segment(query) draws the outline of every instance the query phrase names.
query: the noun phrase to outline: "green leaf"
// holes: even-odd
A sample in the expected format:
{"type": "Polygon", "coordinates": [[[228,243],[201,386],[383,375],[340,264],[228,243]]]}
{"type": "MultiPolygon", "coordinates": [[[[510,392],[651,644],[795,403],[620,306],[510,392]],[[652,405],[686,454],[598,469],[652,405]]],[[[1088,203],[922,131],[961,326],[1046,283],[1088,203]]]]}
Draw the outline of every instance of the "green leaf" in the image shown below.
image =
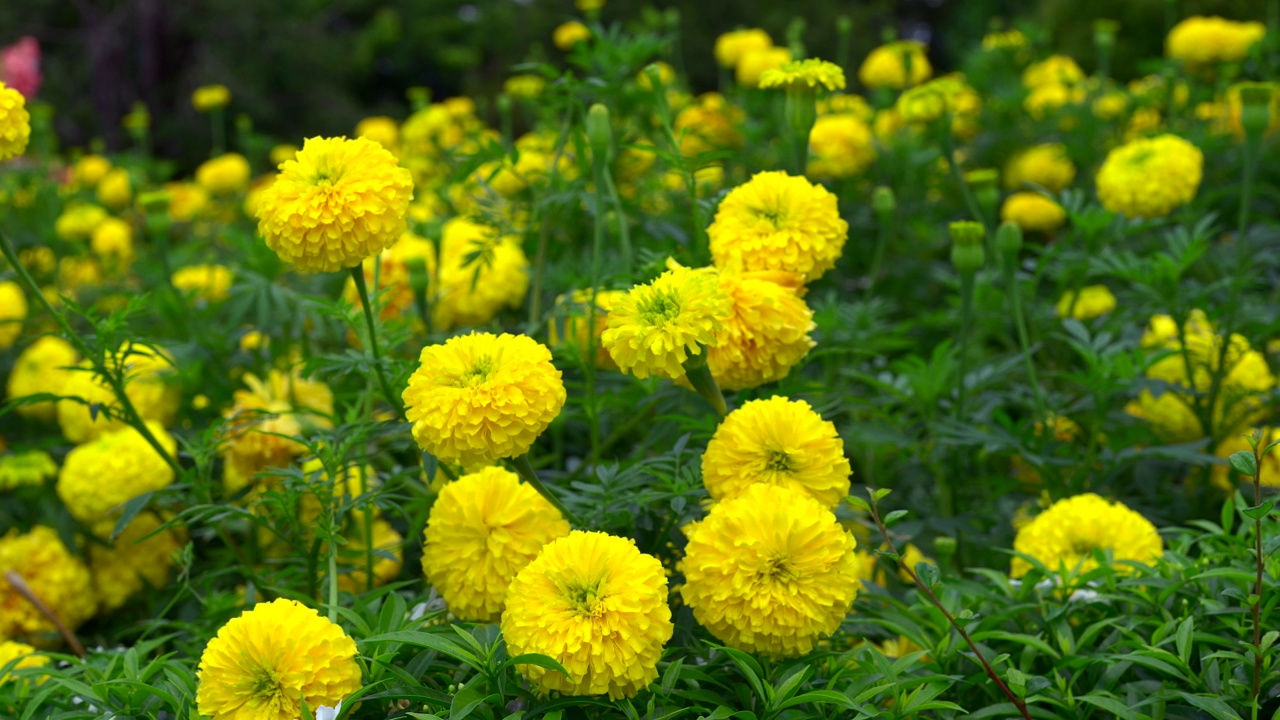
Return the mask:
{"type": "Polygon", "coordinates": [[[929,562],[920,562],[916,564],[914,569],[921,582],[930,588],[936,587],[939,583],[941,579],[941,572],[938,566],[929,562]]]}
{"type": "Polygon", "coordinates": [[[1140,720],[1138,715],[1128,706],[1122,702],[1110,696],[1098,694],[1091,694],[1075,698],[1079,701],[1084,702],[1111,713],[1121,720],[1140,720]]]}
{"type": "Polygon", "coordinates": [[[1188,617],[1179,624],[1175,637],[1175,642],[1179,656],[1184,663],[1189,662],[1194,631],[1194,617],[1188,617]]]}
{"type": "Polygon", "coordinates": [[[891,527],[900,520],[905,518],[909,515],[909,511],[900,509],[901,510],[896,510],[889,513],[884,517],[883,521],[886,527],[891,527]]]}
{"type": "Polygon", "coordinates": [[[561,664],[551,657],[542,654],[534,653],[526,653],[510,658],[503,663],[500,669],[503,670],[511,666],[522,665],[533,665],[558,672],[568,677],[569,673],[561,664]]]}
{"type": "Polygon", "coordinates": [[[855,710],[855,705],[851,699],[839,692],[828,690],[815,690],[793,697],[779,705],[778,709],[782,710],[804,704],[825,705],[835,705],[847,710],[855,710]]]}
{"type": "Polygon", "coordinates": [[[1257,472],[1257,463],[1252,451],[1243,450],[1232,454],[1229,458],[1230,465],[1238,472],[1252,478],[1257,472]]]}
{"type": "Polygon", "coordinates": [[[416,631],[398,631],[374,636],[367,638],[363,641],[366,645],[382,642],[397,642],[433,650],[465,663],[477,670],[481,670],[482,664],[476,656],[453,641],[439,634],[416,631]]]}
{"type": "Polygon", "coordinates": [[[851,495],[851,496],[846,497],[846,502],[855,509],[870,514],[871,508],[867,501],[851,495]]]}
{"type": "Polygon", "coordinates": [[[892,490],[887,488],[879,488],[881,489],[869,490],[870,496],[874,498],[878,502],[882,500],[886,497],[891,494],[892,490]]]}
{"type": "Polygon", "coordinates": [[[1276,505],[1273,501],[1267,501],[1258,506],[1247,508],[1242,511],[1245,516],[1253,520],[1259,520],[1269,515],[1276,505]]]}
{"type": "Polygon", "coordinates": [[[1243,720],[1241,716],[1220,699],[1210,697],[1194,695],[1184,692],[1178,692],[1186,701],[1198,708],[1207,712],[1217,720],[1243,720]]]}
{"type": "Polygon", "coordinates": [[[683,666],[683,658],[677,658],[669,664],[662,676],[660,685],[663,695],[670,695],[680,677],[681,670],[683,666]]]}
{"type": "Polygon", "coordinates": [[[726,647],[712,645],[717,649],[725,653],[739,668],[751,685],[758,698],[767,703],[771,700],[772,688],[767,686],[761,681],[762,671],[758,663],[748,654],[742,651],[726,647]]]}

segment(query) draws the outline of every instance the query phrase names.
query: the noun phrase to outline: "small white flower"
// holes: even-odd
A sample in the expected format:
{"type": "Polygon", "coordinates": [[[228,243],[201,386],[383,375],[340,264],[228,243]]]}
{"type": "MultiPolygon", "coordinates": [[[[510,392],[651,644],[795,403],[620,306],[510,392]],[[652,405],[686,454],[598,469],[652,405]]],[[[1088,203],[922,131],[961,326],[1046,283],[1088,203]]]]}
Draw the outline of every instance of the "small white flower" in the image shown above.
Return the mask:
{"type": "Polygon", "coordinates": [[[316,709],[314,714],[315,720],[336,720],[341,711],[342,703],[340,700],[336,707],[321,706],[316,709]]]}

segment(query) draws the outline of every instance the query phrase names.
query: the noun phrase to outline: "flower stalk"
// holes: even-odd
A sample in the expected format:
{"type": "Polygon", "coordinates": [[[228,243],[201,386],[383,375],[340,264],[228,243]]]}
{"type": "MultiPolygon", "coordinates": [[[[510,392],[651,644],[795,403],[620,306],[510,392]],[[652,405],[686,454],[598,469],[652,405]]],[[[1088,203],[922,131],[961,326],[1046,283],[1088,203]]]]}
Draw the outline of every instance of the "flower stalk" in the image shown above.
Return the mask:
{"type": "Polygon", "coordinates": [[[715,411],[719,418],[724,418],[728,413],[726,403],[722,393],[714,379],[707,363],[707,348],[701,347],[701,352],[686,359],[682,365],[690,383],[697,392],[715,411]]]}
{"type": "Polygon", "coordinates": [[[549,502],[572,524],[576,524],[574,518],[562,502],[540,480],[527,454],[523,454],[510,459],[513,468],[519,476],[536,490],[543,497],[549,502]]]}
{"type": "Polygon", "coordinates": [[[375,322],[362,264],[349,268],[361,302],[366,325],[376,378],[383,395],[400,416],[404,417],[404,408],[401,400],[395,396],[386,377],[379,346],[375,322]]]}

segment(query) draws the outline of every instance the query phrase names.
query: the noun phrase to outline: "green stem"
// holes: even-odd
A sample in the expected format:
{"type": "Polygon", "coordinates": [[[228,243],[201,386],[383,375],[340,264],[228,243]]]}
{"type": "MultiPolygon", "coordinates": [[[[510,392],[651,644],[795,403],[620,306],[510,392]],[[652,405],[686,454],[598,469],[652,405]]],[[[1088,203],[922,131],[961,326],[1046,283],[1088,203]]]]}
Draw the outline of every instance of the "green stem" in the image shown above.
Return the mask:
{"type": "Polygon", "coordinates": [[[869,273],[869,280],[866,292],[867,296],[870,297],[877,281],[879,276],[884,255],[887,245],[892,241],[896,228],[896,213],[886,213],[879,218],[877,237],[869,273]]]}
{"type": "MultiPolygon", "coordinates": [[[[942,135],[943,154],[951,175],[959,187],[966,205],[974,220],[982,224],[989,241],[991,230],[989,220],[982,211],[971,189],[963,176],[955,159],[955,145],[951,125],[951,115],[946,115],[940,122],[944,124],[942,135]]],[[[991,248],[986,248],[990,254],[991,248]]]]}
{"type": "Polygon", "coordinates": [[[224,111],[222,107],[212,108],[209,114],[212,130],[212,156],[216,157],[224,154],[226,145],[224,111]]]}
{"type": "Polygon", "coordinates": [[[405,415],[402,401],[395,396],[385,375],[377,337],[374,317],[362,265],[349,268],[360,299],[367,328],[374,369],[378,383],[385,398],[401,417],[405,415]]]}
{"type": "Polygon", "coordinates": [[[623,258],[623,272],[629,279],[632,272],[632,254],[628,220],[623,208],[622,202],[611,173],[606,171],[604,177],[606,186],[617,216],[617,227],[620,243],[620,248],[623,258]]]}
{"type": "Polygon", "coordinates": [[[335,624],[338,619],[338,589],[339,581],[337,561],[337,544],[335,540],[331,540],[329,544],[328,563],[328,619],[335,624]]]}
{"type": "Polygon", "coordinates": [[[1045,399],[1032,359],[1028,331],[1021,300],[1021,288],[1017,278],[1017,258],[1013,257],[1006,257],[1005,268],[1006,283],[1010,296],[1018,338],[1026,371],[1035,396],[1038,416],[1042,422],[1047,422],[1048,418],[1045,399]]]}
{"type": "Polygon", "coordinates": [[[536,491],[556,508],[570,524],[575,524],[575,520],[565,506],[539,479],[526,453],[511,459],[511,464],[519,476],[533,487],[536,491]]]}
{"type": "MultiPolygon", "coordinates": [[[[535,326],[541,316],[544,275],[549,242],[549,228],[545,216],[546,212],[541,204],[535,204],[536,218],[534,222],[539,226],[539,237],[534,269],[529,319],[529,326],[535,326]]],[[[558,169],[572,126],[573,110],[570,106],[562,123],[548,174],[547,183],[548,194],[554,194],[559,173],[558,169]]]]}
{"type": "Polygon", "coordinates": [[[589,423],[590,461],[593,465],[599,458],[600,441],[596,362],[596,338],[597,296],[599,291],[604,238],[605,220],[603,216],[606,198],[605,179],[608,175],[603,157],[593,157],[593,167],[595,184],[592,252],[590,276],[591,288],[586,321],[587,353],[583,359],[587,394],[587,411],[589,423]]]}
{"type": "Polygon", "coordinates": [[[968,363],[975,285],[975,272],[960,272],[959,276],[961,295],[961,323],[960,327],[958,367],[959,372],[957,401],[956,406],[956,420],[963,422],[967,392],[966,381],[968,370],[968,363]]]}
{"type": "Polygon", "coordinates": [[[683,365],[690,383],[701,397],[708,402],[722,420],[728,413],[727,407],[724,397],[711,373],[706,360],[707,348],[703,347],[698,355],[689,357],[683,365]]]}

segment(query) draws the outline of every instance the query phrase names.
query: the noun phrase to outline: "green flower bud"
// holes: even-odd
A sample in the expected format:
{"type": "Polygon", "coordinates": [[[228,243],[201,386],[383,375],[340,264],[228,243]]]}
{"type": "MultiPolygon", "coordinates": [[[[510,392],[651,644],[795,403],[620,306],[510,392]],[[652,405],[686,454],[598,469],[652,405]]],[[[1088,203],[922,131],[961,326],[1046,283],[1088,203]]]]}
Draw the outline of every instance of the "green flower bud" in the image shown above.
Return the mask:
{"type": "Polygon", "coordinates": [[[985,213],[989,215],[993,215],[1000,198],[1000,193],[998,185],[998,171],[991,169],[976,169],[965,174],[965,181],[970,185],[979,204],[985,213]]]}
{"type": "Polygon", "coordinates": [[[955,538],[948,536],[940,536],[935,539],[934,544],[934,548],[940,567],[946,566],[955,554],[957,549],[957,542],[955,538]]]}
{"type": "Polygon", "coordinates": [[[951,259],[957,270],[963,273],[972,273],[983,267],[986,261],[984,244],[985,232],[982,223],[970,221],[958,221],[950,224],[949,229],[952,242],[951,259]]]}
{"type": "Polygon", "coordinates": [[[1023,243],[1023,234],[1020,226],[1011,222],[1004,222],[997,228],[995,243],[998,250],[1005,255],[1016,255],[1020,250],[1023,243]]]}
{"type": "Polygon", "coordinates": [[[853,24],[852,19],[846,15],[837,16],[836,23],[837,32],[842,35],[847,35],[852,32],[853,24]]]}
{"type": "Polygon", "coordinates": [[[873,192],[872,204],[874,212],[881,217],[893,214],[896,210],[896,198],[892,188],[885,186],[877,186],[873,192]]]}
{"type": "Polygon", "coordinates": [[[1110,48],[1114,47],[1117,34],[1120,26],[1118,22],[1110,19],[1099,19],[1094,22],[1093,29],[1093,33],[1095,45],[1100,48],[1110,48]]]}
{"type": "Polygon", "coordinates": [[[1242,106],[1241,113],[1241,124],[1247,136],[1257,137],[1265,132],[1270,122],[1270,105],[1273,93],[1273,88],[1270,84],[1262,83],[1246,83],[1238,86],[1242,106]]]}
{"type": "MultiPolygon", "coordinates": [[[[610,121],[610,114],[608,108],[602,104],[596,103],[589,108],[585,123],[587,136],[594,156],[602,160],[608,159],[612,142],[612,131],[610,121]]],[[[652,65],[645,71],[656,70],[652,65]]]]}
{"type": "Polygon", "coordinates": [[[661,71],[656,64],[650,64],[644,68],[644,72],[650,82],[650,87],[659,92],[664,86],[662,79],[661,71]]]}

